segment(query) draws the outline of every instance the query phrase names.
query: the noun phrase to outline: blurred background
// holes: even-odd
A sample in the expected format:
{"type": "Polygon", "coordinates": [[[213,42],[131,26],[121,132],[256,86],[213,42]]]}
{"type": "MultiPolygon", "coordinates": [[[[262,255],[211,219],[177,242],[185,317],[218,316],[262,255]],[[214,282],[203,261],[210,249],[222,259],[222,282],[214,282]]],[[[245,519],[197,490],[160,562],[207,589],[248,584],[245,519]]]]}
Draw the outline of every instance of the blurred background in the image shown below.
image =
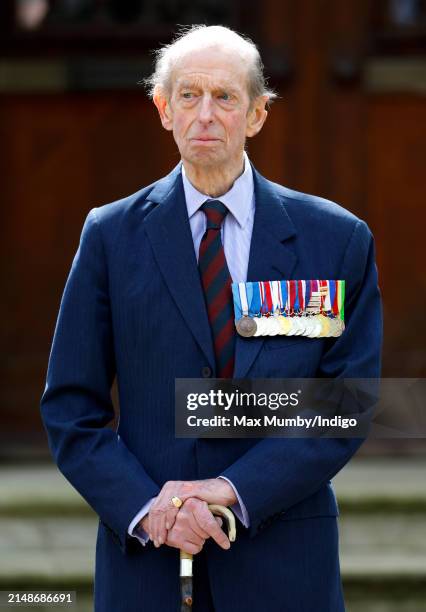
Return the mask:
{"type": "MultiPolygon", "coordinates": [[[[78,588],[81,610],[90,610],[96,523],[96,517],[51,464],[38,407],[44,384],[48,357],[61,295],[88,210],[129,194],[169,172],[180,159],[172,137],[162,129],[154,107],[138,82],[152,70],[152,49],[170,41],[178,24],[225,24],[253,38],[260,48],[270,85],[279,93],[261,135],[248,142],[248,153],[258,169],[269,178],[294,189],[333,199],[366,220],[375,236],[385,319],[383,377],[426,377],[426,283],[424,249],[426,234],[425,186],[426,158],[426,0],[411,0],[221,0],[2,0],[0,7],[0,135],[2,319],[0,467],[0,588],[78,588]]],[[[369,440],[333,481],[341,510],[340,528],[342,576],[349,612],[415,612],[426,609],[426,440],[414,439],[369,440]]]]}

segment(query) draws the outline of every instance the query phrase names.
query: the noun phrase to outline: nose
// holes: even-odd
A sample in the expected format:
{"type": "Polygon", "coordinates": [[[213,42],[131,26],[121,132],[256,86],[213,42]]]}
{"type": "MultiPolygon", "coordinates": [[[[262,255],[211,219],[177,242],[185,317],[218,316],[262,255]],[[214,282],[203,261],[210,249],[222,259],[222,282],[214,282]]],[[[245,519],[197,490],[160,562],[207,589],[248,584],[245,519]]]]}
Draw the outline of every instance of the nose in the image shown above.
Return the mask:
{"type": "Polygon", "coordinates": [[[211,123],[213,119],[213,103],[211,95],[207,94],[202,97],[199,107],[198,120],[199,118],[200,123],[205,124],[211,123]]]}

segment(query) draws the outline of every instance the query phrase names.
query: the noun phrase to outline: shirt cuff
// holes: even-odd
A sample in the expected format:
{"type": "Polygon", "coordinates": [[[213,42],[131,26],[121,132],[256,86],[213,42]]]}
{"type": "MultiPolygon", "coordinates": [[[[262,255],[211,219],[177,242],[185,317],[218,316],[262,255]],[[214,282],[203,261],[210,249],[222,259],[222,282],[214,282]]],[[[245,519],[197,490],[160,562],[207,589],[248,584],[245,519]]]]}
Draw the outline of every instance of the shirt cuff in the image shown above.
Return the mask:
{"type": "Polygon", "coordinates": [[[148,514],[153,503],[156,498],[157,497],[153,497],[147,502],[133,519],[128,528],[128,534],[133,537],[137,538],[144,547],[149,540],[149,536],[142,527],[138,525],[141,520],[148,514]]]}
{"type": "Polygon", "coordinates": [[[231,481],[227,478],[223,476],[217,476],[225,480],[230,484],[234,491],[238,501],[230,507],[234,513],[244,526],[244,527],[249,528],[250,522],[249,516],[246,508],[237,490],[231,481]]]}

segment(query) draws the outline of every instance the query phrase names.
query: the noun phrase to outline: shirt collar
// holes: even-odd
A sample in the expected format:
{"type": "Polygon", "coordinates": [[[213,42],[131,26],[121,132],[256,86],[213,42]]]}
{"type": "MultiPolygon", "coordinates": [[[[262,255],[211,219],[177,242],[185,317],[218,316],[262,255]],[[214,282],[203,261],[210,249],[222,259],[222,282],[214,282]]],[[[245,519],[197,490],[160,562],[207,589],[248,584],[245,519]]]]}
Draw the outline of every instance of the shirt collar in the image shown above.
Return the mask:
{"type": "MultiPolygon", "coordinates": [[[[244,228],[250,213],[253,199],[254,187],[252,168],[247,155],[244,150],[244,171],[234,182],[230,190],[226,193],[218,198],[226,206],[242,228],[244,228]]],[[[198,211],[202,204],[208,199],[212,199],[211,197],[198,191],[187,178],[184,167],[182,162],[182,176],[186,202],[189,218],[198,211]]]]}

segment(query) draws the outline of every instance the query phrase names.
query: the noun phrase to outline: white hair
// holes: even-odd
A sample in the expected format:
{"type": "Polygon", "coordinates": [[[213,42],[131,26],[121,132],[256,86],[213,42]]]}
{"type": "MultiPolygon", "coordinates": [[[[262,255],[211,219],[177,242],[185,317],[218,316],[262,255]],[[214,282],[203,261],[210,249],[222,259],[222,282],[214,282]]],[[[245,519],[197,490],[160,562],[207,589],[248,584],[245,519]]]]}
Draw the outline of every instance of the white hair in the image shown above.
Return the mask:
{"type": "Polygon", "coordinates": [[[218,48],[231,51],[239,55],[243,64],[247,66],[248,88],[249,97],[251,102],[256,98],[264,95],[268,96],[268,103],[272,102],[278,95],[272,90],[267,88],[266,79],[263,72],[264,68],[258,49],[252,40],[235,32],[229,28],[221,26],[194,25],[181,28],[172,42],[155,51],[155,65],[154,72],[147,78],[142,81],[148,88],[148,93],[152,99],[157,85],[170,96],[172,89],[172,72],[178,61],[183,57],[195,49],[218,48]]]}

